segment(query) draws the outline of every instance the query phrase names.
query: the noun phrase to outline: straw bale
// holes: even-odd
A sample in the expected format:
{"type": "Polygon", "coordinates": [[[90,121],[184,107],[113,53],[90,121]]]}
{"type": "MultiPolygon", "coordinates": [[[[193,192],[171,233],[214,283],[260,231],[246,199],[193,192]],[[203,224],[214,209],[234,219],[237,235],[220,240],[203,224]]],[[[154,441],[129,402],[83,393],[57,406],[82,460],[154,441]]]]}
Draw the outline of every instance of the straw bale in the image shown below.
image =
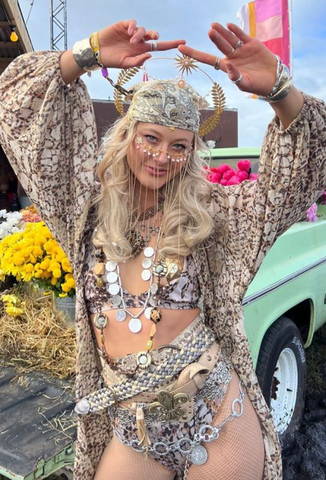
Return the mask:
{"type": "MultiPolygon", "coordinates": [[[[75,328],[67,326],[64,315],[55,311],[51,296],[45,296],[28,285],[20,283],[4,293],[17,295],[21,301],[25,302],[24,313],[20,316],[15,317],[8,315],[5,311],[5,305],[0,300],[0,351],[6,365],[12,365],[22,374],[37,370],[47,372],[58,378],[65,378],[74,376],[76,352],[76,345],[75,328]]],[[[20,379],[23,385],[24,380],[23,375],[20,379]]]]}

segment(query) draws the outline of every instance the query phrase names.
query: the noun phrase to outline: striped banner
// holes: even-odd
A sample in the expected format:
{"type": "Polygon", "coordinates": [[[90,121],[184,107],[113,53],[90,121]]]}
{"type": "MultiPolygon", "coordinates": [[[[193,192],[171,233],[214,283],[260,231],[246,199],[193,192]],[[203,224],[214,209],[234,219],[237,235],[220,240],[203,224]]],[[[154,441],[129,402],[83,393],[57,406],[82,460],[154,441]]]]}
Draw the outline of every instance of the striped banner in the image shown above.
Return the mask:
{"type": "Polygon", "coordinates": [[[281,58],[282,62],[290,68],[290,32],[289,17],[288,0],[256,0],[245,5],[238,11],[237,15],[240,20],[241,28],[252,37],[256,38],[266,45],[270,50],[281,58]]]}

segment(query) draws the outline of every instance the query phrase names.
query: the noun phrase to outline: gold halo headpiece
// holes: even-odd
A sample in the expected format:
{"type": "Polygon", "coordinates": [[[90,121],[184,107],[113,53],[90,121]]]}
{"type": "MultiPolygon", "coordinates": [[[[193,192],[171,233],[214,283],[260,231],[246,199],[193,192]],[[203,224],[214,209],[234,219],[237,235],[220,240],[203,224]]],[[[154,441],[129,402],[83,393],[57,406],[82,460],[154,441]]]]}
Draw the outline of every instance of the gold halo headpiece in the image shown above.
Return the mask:
{"type": "Polygon", "coordinates": [[[178,54],[174,60],[181,77],[177,80],[148,80],[148,74],[144,66],[143,81],[133,86],[131,90],[127,90],[123,87],[140,69],[136,67],[121,71],[115,84],[109,77],[105,68],[102,74],[111,84],[114,88],[114,102],[118,111],[122,116],[127,115],[130,120],[134,119],[139,121],[159,124],[173,129],[178,128],[187,130],[197,133],[201,136],[206,135],[217,126],[225,106],[225,96],[222,89],[206,72],[202,70],[194,59],[178,54]],[[200,110],[208,106],[208,102],[190,85],[186,81],[183,76],[198,70],[205,74],[212,82],[211,94],[213,102],[214,113],[207,118],[204,122],[200,125],[200,110]],[[132,101],[126,114],[123,107],[123,95],[126,101],[132,101]]]}

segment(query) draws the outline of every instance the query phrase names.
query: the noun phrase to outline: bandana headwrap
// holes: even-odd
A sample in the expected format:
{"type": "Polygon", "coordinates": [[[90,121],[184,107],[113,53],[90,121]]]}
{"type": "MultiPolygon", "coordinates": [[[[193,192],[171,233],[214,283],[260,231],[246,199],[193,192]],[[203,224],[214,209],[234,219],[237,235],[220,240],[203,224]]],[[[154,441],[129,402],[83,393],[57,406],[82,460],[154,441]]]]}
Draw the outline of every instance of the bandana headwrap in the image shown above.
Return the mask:
{"type": "Polygon", "coordinates": [[[208,104],[189,84],[182,84],[180,87],[180,82],[173,80],[155,80],[137,84],[132,88],[133,96],[131,104],[127,113],[127,117],[131,120],[137,120],[141,122],[153,123],[173,128],[178,128],[198,133],[200,125],[200,109],[205,108],[208,104]]]}

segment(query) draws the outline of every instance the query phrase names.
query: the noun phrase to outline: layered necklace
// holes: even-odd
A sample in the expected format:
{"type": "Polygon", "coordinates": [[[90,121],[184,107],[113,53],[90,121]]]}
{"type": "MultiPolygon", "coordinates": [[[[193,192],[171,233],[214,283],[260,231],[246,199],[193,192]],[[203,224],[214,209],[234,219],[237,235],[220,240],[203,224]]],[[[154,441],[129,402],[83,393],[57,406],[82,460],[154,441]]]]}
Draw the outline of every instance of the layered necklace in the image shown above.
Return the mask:
{"type": "MultiPolygon", "coordinates": [[[[151,357],[150,352],[153,346],[153,340],[156,333],[156,326],[162,318],[161,310],[159,306],[159,298],[161,286],[161,278],[165,273],[166,269],[159,263],[155,264],[159,242],[161,237],[160,227],[150,227],[148,234],[144,238],[139,231],[129,237],[136,243],[136,246],[132,244],[133,251],[137,256],[142,250],[143,256],[141,277],[143,281],[149,281],[149,286],[144,303],[141,310],[135,315],[126,306],[124,295],[124,290],[122,286],[119,264],[114,261],[106,259],[102,248],[95,248],[95,256],[96,262],[94,268],[94,273],[97,277],[96,282],[97,287],[101,288],[105,286],[110,295],[113,306],[117,309],[115,313],[115,318],[119,323],[128,320],[128,327],[131,333],[137,334],[144,328],[140,318],[143,313],[147,319],[153,323],[150,333],[150,337],[146,344],[146,350],[137,354],[137,365],[141,368],[147,368],[151,363],[151,357]],[[157,236],[156,244],[155,248],[148,245],[152,236],[157,236]],[[154,284],[154,276],[157,276],[158,281],[154,284]]],[[[114,362],[107,352],[105,346],[104,330],[108,323],[108,316],[103,312],[98,312],[94,318],[94,326],[101,331],[101,350],[103,356],[110,364],[114,369],[114,362]]],[[[140,219],[143,222],[156,214],[159,208],[152,207],[141,214],[140,219]]],[[[145,231],[146,226],[142,222],[140,230],[145,231]]],[[[99,297],[99,303],[101,303],[100,294],[99,297]]]]}

